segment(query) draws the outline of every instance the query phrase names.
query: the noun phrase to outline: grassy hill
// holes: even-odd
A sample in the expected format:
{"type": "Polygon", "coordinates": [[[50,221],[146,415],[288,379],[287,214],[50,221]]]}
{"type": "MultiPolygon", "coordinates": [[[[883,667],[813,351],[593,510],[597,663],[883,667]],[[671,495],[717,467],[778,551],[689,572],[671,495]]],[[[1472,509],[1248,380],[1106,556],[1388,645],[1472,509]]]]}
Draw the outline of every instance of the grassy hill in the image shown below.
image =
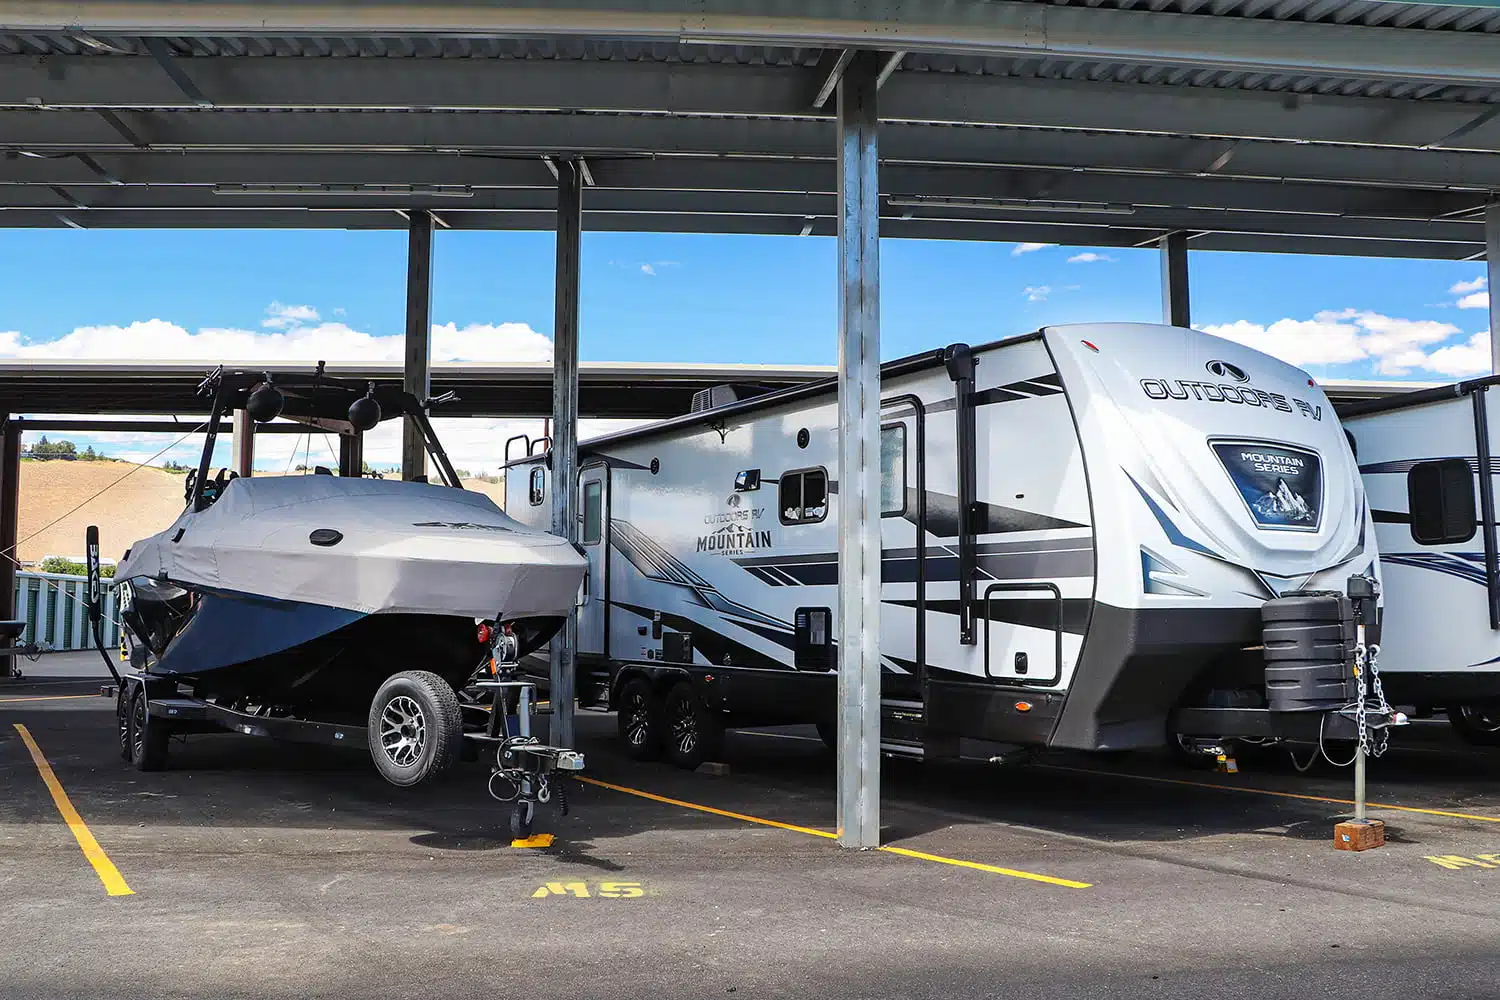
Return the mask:
{"type": "MultiPolygon", "coordinates": [[[[84,552],[84,532],[89,524],[99,525],[102,557],[118,560],[132,542],[165,529],[184,509],[184,476],[152,467],[138,468],[130,463],[105,460],[93,462],[71,461],[22,461],[20,482],[19,559],[29,566],[50,555],[81,558],[84,552]],[[62,516],[80,503],[84,504],[78,511],[62,516]],[[42,528],[61,517],[57,524],[42,528]]],[[[485,493],[503,507],[504,484],[465,480],[466,488],[485,493]]]]}

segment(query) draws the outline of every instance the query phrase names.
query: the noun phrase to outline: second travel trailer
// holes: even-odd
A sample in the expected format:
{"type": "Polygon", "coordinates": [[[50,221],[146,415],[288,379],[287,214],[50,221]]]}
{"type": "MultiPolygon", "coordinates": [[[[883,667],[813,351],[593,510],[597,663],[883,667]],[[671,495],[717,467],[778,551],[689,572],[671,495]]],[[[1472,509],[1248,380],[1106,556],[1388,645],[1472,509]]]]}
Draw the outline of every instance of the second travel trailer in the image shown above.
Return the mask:
{"type": "Polygon", "coordinates": [[[1389,699],[1423,709],[1445,708],[1459,734],[1478,744],[1500,745],[1500,573],[1497,569],[1494,486],[1496,434],[1489,412],[1491,388],[1500,384],[1500,378],[1490,377],[1345,406],[1346,426],[1353,437],[1374,520],[1389,603],[1382,629],[1379,663],[1389,699]]]}
{"type": "MultiPolygon", "coordinates": [[[[1162,745],[1170,732],[1208,738],[1317,732],[1317,717],[1349,702],[1340,597],[1282,596],[1294,591],[1342,592],[1350,575],[1376,573],[1375,541],[1350,447],[1330,403],[1305,372],[1240,345],[1184,329],[1132,324],[1060,326],[974,348],[958,344],[883,365],[881,429],[883,742],[888,752],[985,754],[996,744],[1106,750],[1162,745]],[[1265,654],[1263,627],[1301,638],[1265,654]]],[[[725,726],[816,723],[828,734],[835,719],[838,494],[836,381],[764,394],[744,386],[708,390],[688,414],[582,445],[577,506],[589,569],[578,631],[579,696],[616,707],[627,747],[643,757],[663,752],[685,767],[713,754],[725,726]]],[[[534,527],[548,524],[552,484],[544,455],[529,455],[507,465],[507,512],[534,527]]]]}

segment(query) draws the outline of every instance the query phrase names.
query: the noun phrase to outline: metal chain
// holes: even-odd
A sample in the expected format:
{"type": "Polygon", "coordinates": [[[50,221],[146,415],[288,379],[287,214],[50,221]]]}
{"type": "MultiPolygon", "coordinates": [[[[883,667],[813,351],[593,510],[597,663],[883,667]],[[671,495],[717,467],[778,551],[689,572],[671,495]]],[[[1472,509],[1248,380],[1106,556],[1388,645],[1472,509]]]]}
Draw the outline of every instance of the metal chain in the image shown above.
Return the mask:
{"type": "MultiPolygon", "coordinates": [[[[1388,719],[1393,711],[1385,696],[1378,668],[1379,644],[1371,644],[1368,649],[1367,658],[1371,684],[1376,701],[1376,711],[1388,719]]],[[[1370,748],[1371,757],[1380,757],[1389,746],[1389,730],[1383,726],[1379,731],[1379,738],[1370,748]]]]}
{"type": "Polygon", "coordinates": [[[1368,730],[1366,712],[1367,687],[1366,670],[1367,648],[1361,643],[1355,647],[1355,672],[1357,685],[1356,716],[1358,747],[1369,753],[1368,730]]]}

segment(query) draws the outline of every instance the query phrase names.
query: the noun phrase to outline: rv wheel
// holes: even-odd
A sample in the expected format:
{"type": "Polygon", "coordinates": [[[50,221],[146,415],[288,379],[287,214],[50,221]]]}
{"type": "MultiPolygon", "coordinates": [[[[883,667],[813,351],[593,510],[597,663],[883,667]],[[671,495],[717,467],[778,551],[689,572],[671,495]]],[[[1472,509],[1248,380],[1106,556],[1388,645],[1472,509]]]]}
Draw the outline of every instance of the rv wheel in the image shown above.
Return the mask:
{"type": "Polygon", "coordinates": [[[129,760],[137,770],[145,772],[162,770],[165,766],[171,732],[164,720],[149,721],[145,688],[139,688],[131,702],[127,730],[129,760]]]}
{"type": "Polygon", "coordinates": [[[640,761],[657,760],[662,754],[662,707],[660,699],[646,678],[637,677],[628,681],[621,690],[617,702],[617,727],[627,756],[640,761]]]}
{"type": "Polygon", "coordinates": [[[372,758],[380,775],[393,784],[406,787],[427,781],[451,766],[459,754],[459,745],[463,739],[461,710],[454,689],[441,676],[425,671],[405,671],[391,676],[381,686],[372,703],[368,718],[367,738],[372,758]]]}
{"type": "Polygon", "coordinates": [[[1448,709],[1448,716],[1453,727],[1464,740],[1474,745],[1485,746],[1500,746],[1500,702],[1488,701],[1460,705],[1448,709]]]}
{"type": "Polygon", "coordinates": [[[117,725],[119,745],[121,757],[127,763],[132,761],[130,728],[131,708],[131,701],[128,696],[128,688],[122,684],[117,697],[117,725]]]}
{"type": "Polygon", "coordinates": [[[689,770],[694,770],[705,761],[719,760],[722,756],[723,728],[721,720],[704,705],[689,681],[681,681],[672,688],[666,699],[665,716],[667,724],[666,751],[668,759],[677,766],[689,770]]]}

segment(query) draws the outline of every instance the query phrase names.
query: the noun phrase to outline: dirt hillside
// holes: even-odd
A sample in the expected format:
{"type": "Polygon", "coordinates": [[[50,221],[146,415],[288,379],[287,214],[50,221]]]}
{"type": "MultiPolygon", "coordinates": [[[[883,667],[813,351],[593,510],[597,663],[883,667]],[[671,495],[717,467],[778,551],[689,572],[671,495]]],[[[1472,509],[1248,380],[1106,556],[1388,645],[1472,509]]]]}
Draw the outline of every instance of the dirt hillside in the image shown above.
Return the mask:
{"type": "Polygon", "coordinates": [[[118,560],[132,542],[166,528],[183,509],[184,476],[153,468],[138,468],[130,463],[111,461],[23,461],[21,465],[19,515],[19,558],[28,565],[51,555],[82,557],[85,529],[90,523],[99,525],[102,557],[118,560]],[[45,527],[94,494],[99,495],[51,527],[45,527]]]}
{"type": "MultiPolygon", "coordinates": [[[[184,477],[155,468],[138,468],[127,462],[36,461],[22,461],[19,530],[19,559],[29,566],[51,555],[81,558],[84,552],[84,532],[89,523],[100,526],[101,557],[118,560],[132,542],[165,529],[182,512],[184,477]],[[99,495],[51,527],[43,528],[95,494],[99,495]]],[[[489,495],[502,507],[504,502],[504,484],[467,480],[464,487],[489,495]]]]}

